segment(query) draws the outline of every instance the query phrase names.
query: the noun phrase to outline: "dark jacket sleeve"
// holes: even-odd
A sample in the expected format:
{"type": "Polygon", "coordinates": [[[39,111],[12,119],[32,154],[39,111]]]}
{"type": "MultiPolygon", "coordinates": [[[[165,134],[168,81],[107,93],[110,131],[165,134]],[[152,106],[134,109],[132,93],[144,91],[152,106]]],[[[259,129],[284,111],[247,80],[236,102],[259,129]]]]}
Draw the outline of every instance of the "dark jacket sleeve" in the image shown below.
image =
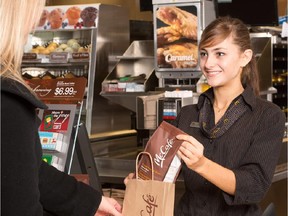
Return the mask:
{"type": "Polygon", "coordinates": [[[39,120],[36,114],[34,106],[28,101],[23,98],[8,92],[1,92],[1,209],[2,215],[11,216],[17,215],[38,216],[43,214],[43,208],[59,215],[94,215],[101,201],[101,194],[87,185],[76,181],[76,179],[50,166],[42,161],[42,152],[38,132],[39,120]]]}
{"type": "Polygon", "coordinates": [[[38,173],[38,167],[36,155],[37,150],[35,144],[35,113],[31,112],[32,106],[23,99],[12,94],[8,93],[2,93],[1,96],[1,208],[2,215],[36,215],[42,212],[42,208],[39,202],[40,194],[38,188],[38,182],[39,178],[38,173]]]}
{"type": "Polygon", "coordinates": [[[100,203],[101,199],[101,194],[97,191],[83,183],[78,181],[73,177],[69,176],[44,162],[42,162],[39,175],[39,180],[40,200],[44,207],[46,211],[56,213],[56,215],[78,216],[85,215],[94,215],[100,203]]]}

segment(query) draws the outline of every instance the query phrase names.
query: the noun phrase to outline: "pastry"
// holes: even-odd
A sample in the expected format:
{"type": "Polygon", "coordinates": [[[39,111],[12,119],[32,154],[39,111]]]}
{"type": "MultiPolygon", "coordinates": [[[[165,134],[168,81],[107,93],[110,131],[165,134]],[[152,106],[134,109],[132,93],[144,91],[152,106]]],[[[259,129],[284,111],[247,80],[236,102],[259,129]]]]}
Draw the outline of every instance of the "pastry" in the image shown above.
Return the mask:
{"type": "Polygon", "coordinates": [[[48,17],[49,13],[47,10],[43,10],[43,12],[42,12],[40,20],[38,24],[38,27],[44,26],[44,24],[45,24],[48,17]]]}
{"type": "Polygon", "coordinates": [[[97,17],[98,12],[97,8],[93,7],[85,7],[87,8],[83,9],[80,15],[80,16],[83,21],[83,26],[86,27],[90,27],[95,26],[95,21],[97,17]]]}
{"type": "Polygon", "coordinates": [[[75,25],[78,21],[80,17],[81,10],[80,8],[76,6],[73,6],[69,8],[68,9],[66,12],[66,16],[68,20],[68,25],[75,25]]]}
{"type": "Polygon", "coordinates": [[[48,19],[50,23],[51,29],[57,29],[61,27],[65,16],[64,17],[64,13],[61,8],[57,8],[53,10],[49,13],[48,18],[48,19]]]}

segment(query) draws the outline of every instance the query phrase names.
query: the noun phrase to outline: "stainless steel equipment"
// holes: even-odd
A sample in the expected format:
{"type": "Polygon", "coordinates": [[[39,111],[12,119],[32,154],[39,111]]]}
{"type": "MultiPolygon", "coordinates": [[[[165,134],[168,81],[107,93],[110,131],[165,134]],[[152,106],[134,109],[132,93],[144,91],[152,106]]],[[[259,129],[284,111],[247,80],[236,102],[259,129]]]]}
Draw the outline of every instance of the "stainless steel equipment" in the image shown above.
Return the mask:
{"type": "Polygon", "coordinates": [[[155,94],[154,91],[158,81],[156,75],[155,77],[154,68],[153,41],[149,40],[144,40],[142,41],[135,41],[131,43],[131,44],[122,56],[118,56],[119,61],[112,71],[112,72],[108,74],[102,84],[102,88],[101,95],[106,98],[114,102],[119,104],[128,109],[136,113],[136,97],[140,95],[155,94]]]}
{"type": "Polygon", "coordinates": [[[272,83],[272,45],[271,38],[272,40],[272,35],[268,33],[252,33],[250,34],[252,45],[253,51],[256,58],[258,68],[259,72],[260,82],[260,91],[266,91],[273,86],[272,83]]]}
{"type": "Polygon", "coordinates": [[[170,0],[153,0],[154,39],[155,67],[156,74],[159,79],[159,87],[162,87],[174,85],[179,86],[183,85],[190,86],[194,83],[190,79],[198,79],[201,75],[198,57],[198,47],[199,39],[203,30],[212,20],[216,18],[214,5],[214,1],[200,0],[180,0],[176,1],[170,0]],[[176,80],[176,83],[168,83],[172,79],[176,80]]]}

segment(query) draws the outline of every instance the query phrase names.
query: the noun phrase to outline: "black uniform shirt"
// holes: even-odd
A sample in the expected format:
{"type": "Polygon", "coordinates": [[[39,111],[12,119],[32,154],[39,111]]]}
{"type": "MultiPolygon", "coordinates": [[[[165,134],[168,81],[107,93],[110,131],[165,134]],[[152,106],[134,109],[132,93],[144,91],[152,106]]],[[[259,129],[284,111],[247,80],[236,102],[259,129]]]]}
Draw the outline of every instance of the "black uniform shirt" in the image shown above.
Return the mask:
{"type": "MultiPolygon", "coordinates": [[[[184,178],[186,190],[177,207],[175,216],[230,216],[261,215],[258,204],[263,198],[265,194],[270,187],[280,152],[285,126],[285,116],[278,106],[259,97],[255,97],[251,88],[247,86],[242,94],[244,101],[248,108],[221,137],[212,138],[204,134],[199,125],[199,112],[204,102],[206,97],[213,102],[213,90],[212,88],[202,94],[199,98],[198,104],[189,105],[182,108],[174,124],[182,130],[197,139],[204,147],[204,155],[211,160],[233,171],[236,177],[236,194],[232,196],[224,192],[190,169],[184,164],[182,170],[182,174],[184,178]]],[[[212,117],[210,125],[215,123],[212,117]]]]}

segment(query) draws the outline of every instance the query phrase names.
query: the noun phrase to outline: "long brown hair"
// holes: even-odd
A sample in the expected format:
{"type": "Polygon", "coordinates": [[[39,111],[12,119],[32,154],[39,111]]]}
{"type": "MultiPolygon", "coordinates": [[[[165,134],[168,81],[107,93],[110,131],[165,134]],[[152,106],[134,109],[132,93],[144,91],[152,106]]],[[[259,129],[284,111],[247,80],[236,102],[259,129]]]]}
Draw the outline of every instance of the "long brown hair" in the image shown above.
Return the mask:
{"type": "Polygon", "coordinates": [[[0,73],[1,78],[9,78],[20,82],[24,85],[29,89],[30,89],[28,85],[23,81],[20,69],[24,50],[24,46],[27,40],[29,33],[36,27],[38,23],[45,5],[45,0],[1,0],[0,7],[0,12],[1,16],[0,23],[0,36],[1,40],[0,51],[0,64],[1,68],[0,73]]]}
{"type": "MultiPolygon", "coordinates": [[[[243,52],[248,49],[252,49],[250,37],[249,30],[245,24],[239,19],[227,16],[225,17],[220,17],[211,22],[204,30],[202,34],[199,46],[200,49],[213,46],[225,40],[228,36],[232,34],[233,42],[235,44],[238,46],[240,51],[243,52]]],[[[255,95],[259,95],[259,77],[256,62],[255,56],[253,55],[251,60],[243,69],[241,76],[241,82],[243,86],[250,85],[253,89],[255,95]]]]}

